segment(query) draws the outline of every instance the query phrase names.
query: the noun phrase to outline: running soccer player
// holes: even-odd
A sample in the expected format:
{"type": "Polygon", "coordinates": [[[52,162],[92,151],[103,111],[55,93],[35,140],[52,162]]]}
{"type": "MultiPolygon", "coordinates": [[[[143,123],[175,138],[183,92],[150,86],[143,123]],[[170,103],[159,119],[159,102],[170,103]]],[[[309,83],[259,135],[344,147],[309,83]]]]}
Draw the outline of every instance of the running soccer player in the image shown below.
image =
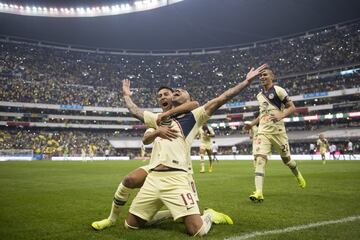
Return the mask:
{"type": "Polygon", "coordinates": [[[265,167],[267,160],[267,155],[271,154],[273,147],[280,155],[283,162],[291,171],[296,178],[300,187],[305,189],[306,183],[298,168],[295,161],[291,159],[288,140],[283,119],[287,117],[295,111],[295,106],[284,89],[274,84],[273,81],[275,77],[273,71],[269,68],[265,68],[260,75],[260,83],[262,86],[262,91],[257,96],[257,100],[259,104],[259,117],[253,120],[251,124],[245,126],[245,129],[248,130],[255,125],[259,124],[257,137],[255,142],[254,153],[256,161],[255,174],[255,191],[249,197],[252,202],[261,202],[264,200],[263,191],[265,172],[265,167]]]}
{"type": "Polygon", "coordinates": [[[212,146],[211,142],[211,138],[215,136],[215,133],[212,127],[208,126],[205,122],[199,130],[200,142],[200,160],[201,168],[200,173],[204,173],[205,171],[205,165],[204,154],[207,153],[209,161],[209,172],[212,172],[213,168],[213,165],[211,155],[212,146]]]}
{"type": "Polygon", "coordinates": [[[321,155],[323,165],[324,164],[326,164],[326,159],[325,161],[326,156],[325,156],[327,151],[329,147],[329,144],[327,139],[325,139],[323,134],[321,134],[320,133],[319,138],[317,141],[317,145],[321,155]]]}

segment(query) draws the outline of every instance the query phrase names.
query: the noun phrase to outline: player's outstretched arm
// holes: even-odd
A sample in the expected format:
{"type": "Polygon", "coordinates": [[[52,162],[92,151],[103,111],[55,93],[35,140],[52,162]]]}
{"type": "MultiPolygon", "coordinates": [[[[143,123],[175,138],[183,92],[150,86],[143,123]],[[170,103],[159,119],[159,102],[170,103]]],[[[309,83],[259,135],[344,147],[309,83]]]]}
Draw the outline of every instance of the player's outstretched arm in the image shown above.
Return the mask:
{"type": "Polygon", "coordinates": [[[159,126],[161,122],[164,121],[172,115],[182,113],[188,112],[193,110],[198,107],[199,107],[199,103],[196,101],[192,101],[180,105],[167,111],[162,113],[158,115],[157,123],[159,126]]]}
{"type": "Polygon", "coordinates": [[[269,67],[268,66],[267,64],[262,65],[256,69],[252,68],[251,69],[248,73],[245,80],[238,84],[236,86],[229,89],[219,96],[213,99],[206,103],[204,107],[206,112],[209,116],[213,114],[218,108],[230,100],[238,94],[244,89],[251,84],[252,81],[259,75],[261,71],[269,67]]]}
{"type": "Polygon", "coordinates": [[[144,122],[144,111],[139,108],[132,100],[131,97],[132,93],[130,90],[130,80],[126,79],[125,78],[122,82],[122,87],[124,100],[126,104],[126,106],[129,110],[132,115],[136,118],[143,122],[144,122]]]}

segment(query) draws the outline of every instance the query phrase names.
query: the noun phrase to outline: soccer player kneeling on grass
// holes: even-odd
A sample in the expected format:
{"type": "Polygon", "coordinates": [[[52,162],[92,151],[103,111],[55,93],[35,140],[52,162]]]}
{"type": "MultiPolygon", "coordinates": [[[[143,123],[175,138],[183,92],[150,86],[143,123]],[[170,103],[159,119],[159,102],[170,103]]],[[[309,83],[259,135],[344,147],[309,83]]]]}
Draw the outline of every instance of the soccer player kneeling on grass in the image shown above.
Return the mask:
{"type": "MultiPolygon", "coordinates": [[[[205,105],[187,113],[174,116],[171,119],[170,127],[176,130],[178,137],[172,140],[164,139],[158,142],[161,146],[155,158],[150,161],[150,172],[145,181],[142,187],[132,203],[125,224],[125,228],[137,229],[146,225],[163,205],[169,209],[174,219],[183,218],[188,233],[194,236],[198,235],[203,236],[210,230],[212,223],[222,223],[233,224],[231,218],[225,214],[219,213],[211,209],[205,210],[201,217],[197,203],[194,199],[193,193],[188,183],[189,179],[188,176],[190,157],[190,149],[193,141],[200,128],[210,117],[217,109],[235,96],[250,84],[265,66],[265,65],[257,69],[252,68],[248,74],[246,80],[240,83],[236,86],[226,91],[220,96],[209,101],[205,105]]],[[[188,92],[182,89],[177,89],[173,95],[173,104],[181,104],[190,100],[190,96],[188,92]]],[[[157,121],[157,115],[150,112],[144,112],[143,115],[145,124],[150,128],[158,129],[157,121]]],[[[139,111],[133,108],[133,104],[130,100],[129,87],[125,80],[124,84],[129,88],[123,88],[124,98],[127,106],[133,114],[139,111]]]]}

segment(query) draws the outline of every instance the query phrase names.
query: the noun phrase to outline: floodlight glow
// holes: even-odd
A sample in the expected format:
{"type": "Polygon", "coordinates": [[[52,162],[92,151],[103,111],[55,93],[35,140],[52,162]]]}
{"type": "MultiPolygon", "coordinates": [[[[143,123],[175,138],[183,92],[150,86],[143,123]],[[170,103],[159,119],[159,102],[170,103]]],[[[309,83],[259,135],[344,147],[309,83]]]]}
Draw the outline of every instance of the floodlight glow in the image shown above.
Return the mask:
{"type": "Polygon", "coordinates": [[[13,4],[9,4],[0,2],[0,12],[1,12],[19,15],[35,16],[58,17],[91,17],[104,16],[124,14],[135,12],[150,10],[178,3],[185,0],[138,0],[136,1],[129,1],[128,3],[120,2],[118,4],[93,7],[91,6],[64,8],[66,7],[57,8],[53,6],[33,6],[13,4]]]}

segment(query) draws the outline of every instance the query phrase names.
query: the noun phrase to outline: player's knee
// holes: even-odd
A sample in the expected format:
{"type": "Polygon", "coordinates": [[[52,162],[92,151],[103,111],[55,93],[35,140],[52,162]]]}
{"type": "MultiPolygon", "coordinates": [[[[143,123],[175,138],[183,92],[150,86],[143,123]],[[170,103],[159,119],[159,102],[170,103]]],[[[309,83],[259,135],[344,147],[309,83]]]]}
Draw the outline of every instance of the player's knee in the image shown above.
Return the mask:
{"type": "Polygon", "coordinates": [[[256,168],[258,166],[265,166],[267,159],[265,156],[261,155],[257,155],[255,159],[255,164],[256,168]]]}
{"type": "Polygon", "coordinates": [[[186,224],[186,229],[188,234],[192,236],[193,236],[197,235],[202,236],[200,235],[202,226],[203,225],[202,222],[200,223],[194,222],[190,224],[186,224]]]}
{"type": "Polygon", "coordinates": [[[282,160],[285,165],[288,165],[291,161],[291,157],[289,156],[287,157],[281,157],[282,160]]]}
{"type": "Polygon", "coordinates": [[[135,188],[136,182],[136,178],[132,175],[127,175],[123,180],[122,182],[124,186],[128,187],[129,188],[135,188]]]}
{"type": "Polygon", "coordinates": [[[186,228],[187,233],[192,236],[199,235],[199,234],[201,231],[202,225],[203,227],[203,222],[200,216],[196,215],[192,215],[184,217],[184,221],[186,228]]]}

